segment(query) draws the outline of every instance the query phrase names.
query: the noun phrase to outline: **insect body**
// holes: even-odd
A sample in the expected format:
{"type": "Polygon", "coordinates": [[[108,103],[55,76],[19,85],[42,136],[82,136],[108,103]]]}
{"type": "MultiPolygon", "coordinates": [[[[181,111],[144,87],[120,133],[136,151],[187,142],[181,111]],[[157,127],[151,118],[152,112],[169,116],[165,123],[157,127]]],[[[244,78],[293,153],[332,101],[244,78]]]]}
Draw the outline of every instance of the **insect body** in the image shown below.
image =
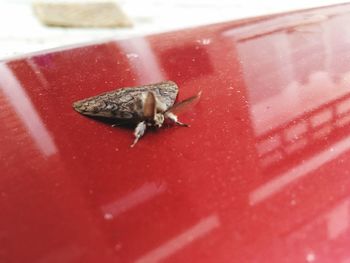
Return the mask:
{"type": "Polygon", "coordinates": [[[148,126],[149,127],[161,128],[166,118],[181,126],[188,126],[187,124],[181,123],[178,119],[176,114],[184,110],[187,106],[191,105],[199,99],[201,92],[200,93],[174,105],[178,92],[178,86],[172,80],[159,83],[136,87],[128,87],[105,93],[99,95],[74,102],[73,106],[75,110],[84,115],[103,117],[117,120],[123,120],[136,125],[134,133],[135,137],[134,141],[131,147],[133,147],[144,134],[148,126]]]}

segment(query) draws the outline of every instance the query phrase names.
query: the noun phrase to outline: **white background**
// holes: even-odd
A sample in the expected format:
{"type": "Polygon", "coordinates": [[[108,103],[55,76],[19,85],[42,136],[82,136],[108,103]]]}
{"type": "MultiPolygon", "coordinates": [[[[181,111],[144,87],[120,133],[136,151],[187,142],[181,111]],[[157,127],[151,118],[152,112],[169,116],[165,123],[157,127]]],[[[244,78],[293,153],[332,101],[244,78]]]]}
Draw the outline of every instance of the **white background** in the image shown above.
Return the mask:
{"type": "Polygon", "coordinates": [[[33,14],[30,0],[0,0],[0,59],[16,55],[53,48],[92,41],[97,41],[109,38],[126,38],[132,36],[142,35],[188,27],[254,16],[299,9],[342,3],[345,1],[333,0],[298,0],[294,1],[268,0],[264,1],[260,0],[147,0],[120,0],[119,3],[123,10],[127,13],[134,23],[134,27],[127,29],[82,29],[54,28],[41,25],[33,14]]]}

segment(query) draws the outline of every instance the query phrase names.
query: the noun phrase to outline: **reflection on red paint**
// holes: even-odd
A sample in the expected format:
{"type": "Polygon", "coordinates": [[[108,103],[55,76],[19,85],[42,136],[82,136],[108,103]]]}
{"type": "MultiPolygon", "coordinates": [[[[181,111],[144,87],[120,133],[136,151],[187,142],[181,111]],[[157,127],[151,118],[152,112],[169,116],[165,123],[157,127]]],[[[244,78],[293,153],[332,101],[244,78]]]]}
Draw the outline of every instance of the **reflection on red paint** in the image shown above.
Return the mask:
{"type": "Polygon", "coordinates": [[[167,186],[163,183],[158,184],[152,183],[146,183],[134,191],[130,192],[125,196],[113,202],[106,204],[101,207],[102,212],[105,214],[105,218],[112,218],[116,217],[130,209],[134,208],[143,203],[148,201],[154,197],[165,192],[167,186]]]}
{"type": "Polygon", "coordinates": [[[216,215],[212,215],[200,220],[201,221],[196,224],[188,229],[184,232],[175,237],[153,250],[144,255],[135,261],[135,262],[139,263],[143,263],[158,262],[165,259],[169,257],[173,254],[195,241],[195,240],[205,236],[207,233],[212,231],[220,225],[218,217],[216,215]]]}
{"type": "Polygon", "coordinates": [[[0,64],[0,215],[0,262],[214,262],[347,262],[350,257],[348,246],[350,239],[349,225],[350,147],[350,80],[349,43],[350,4],[333,7],[215,25],[123,41],[114,41],[12,60],[0,64]],[[117,88],[139,85],[170,79],[180,84],[179,100],[203,90],[201,102],[180,117],[191,125],[191,129],[165,128],[148,134],[133,150],[129,148],[132,130],[111,127],[107,124],[77,114],[70,108],[73,101],[117,88]]]}

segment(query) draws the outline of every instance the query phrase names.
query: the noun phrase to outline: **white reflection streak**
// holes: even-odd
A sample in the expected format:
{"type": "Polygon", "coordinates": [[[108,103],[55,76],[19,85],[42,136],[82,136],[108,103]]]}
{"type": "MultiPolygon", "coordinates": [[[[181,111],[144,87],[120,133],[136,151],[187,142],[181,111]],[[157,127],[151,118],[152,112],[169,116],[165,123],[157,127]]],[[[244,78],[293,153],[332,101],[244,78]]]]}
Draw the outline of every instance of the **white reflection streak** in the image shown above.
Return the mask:
{"type": "Polygon", "coordinates": [[[158,61],[150,44],[145,38],[136,38],[138,39],[131,40],[126,43],[121,42],[117,44],[119,48],[126,52],[129,58],[133,58],[133,66],[136,67],[139,78],[142,82],[146,83],[150,83],[161,80],[166,79],[160,70],[160,66],[158,65],[158,61]]]}
{"type": "Polygon", "coordinates": [[[341,154],[349,150],[350,146],[350,137],[349,137],[336,143],[328,148],[328,149],[321,152],[297,166],[264,184],[260,186],[254,190],[249,194],[249,201],[250,205],[254,205],[258,204],[281,190],[302,177],[307,175],[311,172],[317,169],[326,163],[331,161],[337,158],[341,154]]]}
{"type": "Polygon", "coordinates": [[[345,200],[345,201],[336,206],[335,208],[330,211],[326,217],[327,218],[327,222],[328,236],[330,239],[335,239],[343,233],[347,232],[346,231],[349,227],[349,206],[350,202],[349,200],[345,200]]]}
{"type": "Polygon", "coordinates": [[[106,214],[110,214],[115,217],[132,208],[162,193],[166,190],[166,184],[164,183],[159,184],[155,183],[146,183],[136,190],[128,194],[124,197],[112,203],[105,205],[101,207],[102,211],[106,214]]]}
{"type": "Polygon", "coordinates": [[[14,75],[12,71],[4,64],[0,64],[0,88],[4,93],[20,118],[41,152],[46,156],[49,156],[56,153],[57,149],[55,144],[41,119],[36,110],[25,91],[22,87],[21,84],[14,75]]]}
{"type": "Polygon", "coordinates": [[[350,263],[350,258],[345,258],[341,260],[340,263],[350,263]]]}
{"type": "Polygon", "coordinates": [[[31,58],[27,60],[27,64],[32,68],[33,72],[35,72],[36,76],[38,79],[40,83],[43,87],[49,87],[49,84],[44,75],[40,69],[35,62],[34,58],[31,58]]]}
{"type": "Polygon", "coordinates": [[[205,218],[201,220],[195,225],[179,235],[172,239],[171,239],[159,247],[149,252],[134,262],[139,263],[149,263],[158,262],[173,254],[184,247],[188,245],[192,242],[202,237],[214,229],[220,226],[220,222],[218,216],[215,214],[205,218]]]}

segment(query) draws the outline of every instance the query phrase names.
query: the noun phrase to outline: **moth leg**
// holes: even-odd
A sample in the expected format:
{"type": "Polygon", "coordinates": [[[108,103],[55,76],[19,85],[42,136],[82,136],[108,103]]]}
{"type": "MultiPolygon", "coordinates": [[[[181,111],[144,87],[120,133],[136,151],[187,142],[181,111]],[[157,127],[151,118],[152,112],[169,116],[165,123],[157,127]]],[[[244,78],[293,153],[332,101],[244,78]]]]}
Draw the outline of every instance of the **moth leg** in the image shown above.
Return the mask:
{"type": "Polygon", "coordinates": [[[138,124],[135,129],[134,132],[134,134],[135,138],[133,144],[129,147],[134,147],[135,145],[138,141],[144,134],[146,130],[146,122],[145,121],[138,123],[138,124]]]}
{"type": "Polygon", "coordinates": [[[171,112],[167,112],[165,115],[165,117],[172,121],[173,122],[180,126],[186,127],[190,127],[190,125],[183,123],[179,121],[178,122],[178,117],[174,114],[171,112]]]}
{"type": "Polygon", "coordinates": [[[113,128],[124,125],[121,123],[115,122],[117,123],[112,124],[111,127],[113,128]]]}

